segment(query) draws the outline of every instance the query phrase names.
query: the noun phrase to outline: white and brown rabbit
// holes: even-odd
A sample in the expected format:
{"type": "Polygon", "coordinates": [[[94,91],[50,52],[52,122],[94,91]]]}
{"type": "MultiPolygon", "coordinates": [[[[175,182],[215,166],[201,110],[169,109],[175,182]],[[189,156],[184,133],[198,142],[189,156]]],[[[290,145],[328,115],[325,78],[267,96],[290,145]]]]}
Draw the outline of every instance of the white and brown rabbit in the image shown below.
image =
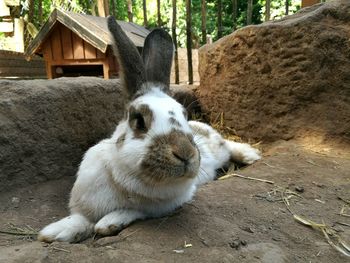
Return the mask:
{"type": "Polygon", "coordinates": [[[77,242],[86,238],[94,232],[100,235],[113,235],[135,220],[163,216],[191,199],[198,185],[214,179],[217,169],[222,167],[232,160],[248,164],[260,159],[260,152],[248,145],[225,140],[211,127],[203,123],[187,120],[185,108],[168,95],[173,49],[171,37],[163,30],[157,28],[146,37],[142,59],[135,47],[122,30],[113,17],[108,17],[108,26],[114,38],[114,50],[121,68],[121,78],[131,101],[126,107],[126,118],[120,122],[111,138],[103,140],[87,151],[79,168],[76,181],[72,190],[69,204],[71,215],[49,225],[40,231],[38,240],[47,242],[60,241],[77,242]]]}

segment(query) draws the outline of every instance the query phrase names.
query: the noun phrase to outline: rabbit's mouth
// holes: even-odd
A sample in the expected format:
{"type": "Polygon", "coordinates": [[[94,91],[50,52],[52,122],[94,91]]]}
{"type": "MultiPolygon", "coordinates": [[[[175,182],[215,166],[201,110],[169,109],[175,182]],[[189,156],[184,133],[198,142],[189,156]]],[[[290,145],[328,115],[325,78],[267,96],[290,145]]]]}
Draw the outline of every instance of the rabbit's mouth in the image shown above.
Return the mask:
{"type": "Polygon", "coordinates": [[[181,164],[177,163],[171,163],[167,162],[166,164],[161,162],[153,163],[155,162],[143,162],[142,167],[142,171],[141,176],[143,181],[154,184],[155,183],[170,183],[176,181],[181,181],[185,180],[194,179],[198,175],[199,167],[199,161],[192,161],[194,162],[181,164]]]}
{"type": "Polygon", "coordinates": [[[192,179],[198,175],[200,159],[199,156],[199,151],[193,141],[192,135],[176,130],[174,130],[170,133],[165,135],[161,135],[154,138],[152,143],[149,147],[149,151],[147,157],[143,160],[141,165],[143,174],[142,176],[146,181],[159,182],[174,180],[192,179]]]}

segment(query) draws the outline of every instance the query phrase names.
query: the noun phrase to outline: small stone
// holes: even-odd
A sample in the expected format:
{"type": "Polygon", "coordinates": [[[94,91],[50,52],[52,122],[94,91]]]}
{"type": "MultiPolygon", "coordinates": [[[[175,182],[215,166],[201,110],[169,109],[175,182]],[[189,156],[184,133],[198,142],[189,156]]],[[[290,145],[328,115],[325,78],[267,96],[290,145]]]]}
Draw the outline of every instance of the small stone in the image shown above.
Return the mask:
{"type": "Polygon", "coordinates": [[[246,246],[247,245],[247,241],[245,240],[241,240],[241,244],[242,246],[246,246]]]}
{"type": "Polygon", "coordinates": [[[11,200],[12,203],[18,204],[20,202],[20,198],[16,197],[13,197],[11,200]]]}
{"type": "Polygon", "coordinates": [[[229,243],[230,247],[233,248],[238,249],[240,247],[241,243],[242,242],[238,239],[236,240],[235,240],[229,243]]]}
{"type": "Polygon", "coordinates": [[[246,226],[242,226],[244,227],[240,227],[241,229],[245,231],[250,233],[254,233],[254,232],[253,228],[246,226]]]}
{"type": "Polygon", "coordinates": [[[201,240],[202,244],[203,244],[208,247],[209,245],[207,241],[205,240],[201,240]]]}
{"type": "Polygon", "coordinates": [[[185,252],[183,249],[179,250],[175,249],[172,251],[178,254],[181,254],[185,252]]]}
{"type": "Polygon", "coordinates": [[[304,187],[300,186],[296,186],[295,189],[297,192],[302,193],[304,192],[304,187]]]}

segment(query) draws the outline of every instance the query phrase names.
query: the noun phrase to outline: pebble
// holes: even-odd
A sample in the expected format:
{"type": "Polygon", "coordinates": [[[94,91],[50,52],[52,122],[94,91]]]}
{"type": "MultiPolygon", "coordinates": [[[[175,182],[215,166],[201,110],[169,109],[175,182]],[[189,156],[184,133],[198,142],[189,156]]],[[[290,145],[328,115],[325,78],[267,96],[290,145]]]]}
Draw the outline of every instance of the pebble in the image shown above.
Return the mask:
{"type": "Polygon", "coordinates": [[[296,186],[295,189],[297,192],[302,193],[306,190],[303,189],[305,188],[301,186],[296,186]]]}
{"type": "Polygon", "coordinates": [[[248,245],[247,244],[247,241],[243,240],[240,240],[239,238],[237,239],[236,239],[229,243],[230,247],[232,248],[239,249],[241,245],[244,246],[248,245]]]}
{"type": "Polygon", "coordinates": [[[242,242],[238,239],[239,240],[235,240],[229,243],[230,247],[233,248],[238,249],[240,247],[241,243],[242,242]]]}

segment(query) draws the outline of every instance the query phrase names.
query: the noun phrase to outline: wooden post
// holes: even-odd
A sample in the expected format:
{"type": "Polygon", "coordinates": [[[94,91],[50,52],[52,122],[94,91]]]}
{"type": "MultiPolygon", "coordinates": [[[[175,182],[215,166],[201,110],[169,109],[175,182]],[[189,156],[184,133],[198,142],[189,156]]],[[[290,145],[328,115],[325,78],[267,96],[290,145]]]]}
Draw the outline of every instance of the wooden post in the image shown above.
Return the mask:
{"type": "Polygon", "coordinates": [[[179,67],[178,52],[178,48],[176,30],[176,24],[177,18],[176,13],[177,15],[177,9],[176,0],[172,0],[173,9],[172,18],[172,35],[174,46],[174,62],[175,80],[175,84],[179,84],[179,67]]]}
{"type": "Polygon", "coordinates": [[[103,63],[103,69],[104,79],[109,79],[110,77],[109,70],[110,70],[109,66],[109,62],[108,59],[105,59],[103,63]]]}
{"type": "Polygon", "coordinates": [[[270,11],[271,5],[271,0],[266,0],[265,7],[265,21],[269,21],[270,19],[270,13],[271,15],[270,11]]]}
{"type": "Polygon", "coordinates": [[[253,4],[253,0],[248,0],[247,7],[247,25],[253,24],[252,23],[252,18],[253,4]]]}
{"type": "Polygon", "coordinates": [[[105,0],[97,0],[97,5],[98,13],[100,17],[107,17],[109,14],[109,1],[105,0]]]}
{"type": "Polygon", "coordinates": [[[24,52],[24,22],[23,18],[15,18],[14,21],[14,38],[16,45],[16,51],[19,52],[24,52]]]}
{"type": "Polygon", "coordinates": [[[302,4],[301,6],[302,8],[314,5],[315,4],[317,4],[321,2],[320,0],[302,0],[302,4]]]}
{"type": "Polygon", "coordinates": [[[127,4],[128,16],[128,20],[129,22],[133,22],[133,18],[132,5],[132,0],[127,0],[127,4]]]}
{"type": "Polygon", "coordinates": [[[193,74],[192,55],[192,26],[191,7],[191,0],[186,0],[186,33],[187,37],[186,42],[187,53],[188,65],[188,80],[189,84],[193,84],[193,74]]]}
{"type": "Polygon", "coordinates": [[[45,65],[46,65],[47,78],[49,79],[53,79],[52,65],[51,64],[49,61],[46,61],[45,65]]]}

